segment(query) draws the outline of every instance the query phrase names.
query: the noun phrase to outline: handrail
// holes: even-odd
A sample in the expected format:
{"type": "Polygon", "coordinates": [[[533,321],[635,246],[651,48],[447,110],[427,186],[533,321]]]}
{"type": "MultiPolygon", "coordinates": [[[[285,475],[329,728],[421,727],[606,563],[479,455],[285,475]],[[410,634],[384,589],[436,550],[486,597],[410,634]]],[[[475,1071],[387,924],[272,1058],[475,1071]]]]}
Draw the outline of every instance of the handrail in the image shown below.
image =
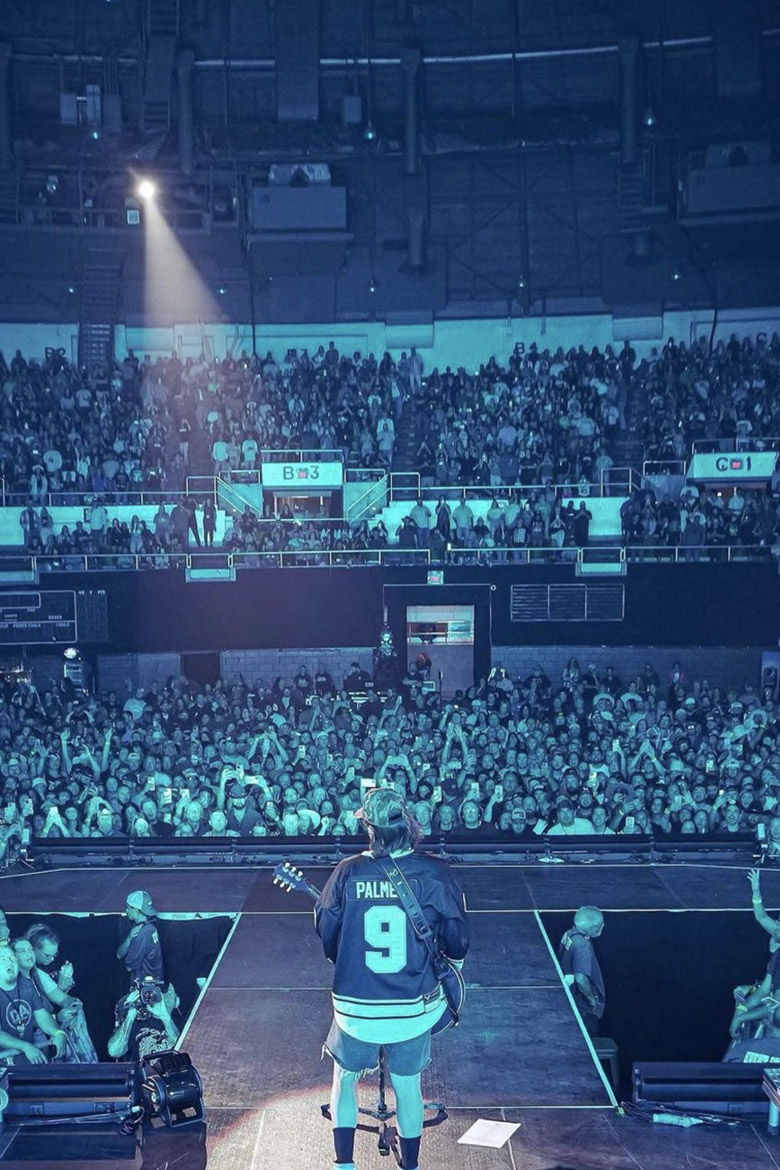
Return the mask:
{"type": "Polygon", "coordinates": [[[354,523],[362,519],[371,508],[375,508],[380,498],[385,502],[388,497],[389,476],[385,474],[382,479],[372,482],[367,489],[348,505],[346,512],[347,523],[354,523]]]}
{"type": "Polygon", "coordinates": [[[634,468],[611,468],[601,474],[600,482],[566,484],[550,483],[529,485],[517,483],[509,485],[440,485],[436,484],[422,488],[402,487],[394,483],[397,476],[416,477],[419,485],[420,475],[416,472],[391,472],[391,498],[394,502],[394,494],[396,490],[406,492],[417,490],[417,494],[427,499],[443,496],[449,501],[453,495],[459,499],[465,497],[493,498],[507,498],[512,494],[525,495],[544,492],[550,487],[560,497],[568,496],[585,499],[597,496],[614,495],[614,488],[620,485],[608,483],[606,478],[616,470],[629,472],[629,476],[637,476],[641,474],[634,468]],[[586,486],[588,490],[587,495],[582,492],[586,486]]]}
{"type": "Polygon", "coordinates": [[[243,513],[246,507],[250,508],[259,519],[262,511],[254,504],[243,496],[233,484],[218,476],[216,480],[216,494],[217,502],[222,502],[226,507],[234,510],[239,513],[243,513]]]}
{"type": "Polygon", "coordinates": [[[685,460],[644,460],[642,467],[642,473],[643,477],[663,475],[685,475],[689,463],[685,460]],[[678,470],[670,470],[673,468],[678,470]]]}
{"type": "Polygon", "coordinates": [[[720,452],[725,453],[743,451],[752,451],[756,452],[772,449],[780,451],[780,436],[767,436],[751,435],[749,436],[724,436],[711,439],[698,439],[693,441],[691,449],[693,454],[699,454],[720,452]]]}
{"type": "Polygon", "coordinates": [[[444,557],[435,558],[429,548],[405,549],[395,546],[379,549],[312,549],[263,551],[189,550],[185,552],[79,554],[11,554],[6,558],[0,557],[0,568],[6,559],[29,562],[31,572],[138,571],[186,567],[189,557],[196,556],[199,563],[211,559],[232,568],[260,568],[267,565],[282,567],[340,567],[396,565],[451,565],[480,563],[484,565],[518,565],[543,562],[572,563],[595,560],[601,555],[606,563],[645,563],[655,561],[667,564],[706,562],[728,563],[769,559],[773,555],[770,547],[757,545],[699,546],[651,546],[589,545],[584,548],[566,545],[559,548],[547,546],[535,547],[449,548],[444,557]]]}
{"type": "MultiPolygon", "coordinates": [[[[196,488],[180,491],[176,490],[104,491],[69,492],[65,491],[49,492],[33,503],[30,492],[18,492],[8,491],[3,481],[2,494],[2,507],[23,507],[72,508],[90,507],[99,501],[107,507],[146,506],[156,506],[161,503],[167,504],[190,495],[198,497],[213,496],[215,488],[196,488]]],[[[213,482],[213,477],[202,477],[209,478],[213,482]]]]}
{"type": "Polygon", "coordinates": [[[279,449],[263,448],[258,452],[262,462],[272,463],[279,462],[337,462],[344,463],[344,449],[279,449]]]}
{"type": "Polygon", "coordinates": [[[658,561],[678,563],[700,560],[719,562],[766,560],[774,555],[769,545],[692,545],[678,544],[676,545],[629,545],[624,548],[626,562],[646,561],[658,561]]]}

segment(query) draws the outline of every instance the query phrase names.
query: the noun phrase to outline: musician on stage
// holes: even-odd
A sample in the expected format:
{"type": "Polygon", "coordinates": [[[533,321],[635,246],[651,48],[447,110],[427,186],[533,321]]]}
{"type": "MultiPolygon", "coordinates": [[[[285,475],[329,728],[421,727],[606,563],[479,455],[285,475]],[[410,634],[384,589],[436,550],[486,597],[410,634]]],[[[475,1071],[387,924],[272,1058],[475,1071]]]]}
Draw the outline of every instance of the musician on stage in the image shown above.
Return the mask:
{"type": "Polygon", "coordinates": [[[357,1122],[357,1082],[363,1074],[378,1068],[380,1046],[385,1050],[388,1070],[395,1093],[402,1170],[417,1170],[423,1122],[423,1102],[419,1078],[430,1060],[431,1030],[448,1010],[443,991],[432,969],[429,953],[417,934],[382,864],[395,864],[407,880],[444,955],[461,965],[468,949],[469,935],[462,892],[446,863],[414,850],[423,834],[400,795],[390,788],[368,789],[359,816],[369,836],[369,850],[341,862],[330,877],[315,908],[315,921],[327,958],[335,964],[332,996],[334,1017],[324,1048],[334,1061],[331,1111],[335,1151],[335,1170],[354,1170],[354,1141],[357,1122]]]}

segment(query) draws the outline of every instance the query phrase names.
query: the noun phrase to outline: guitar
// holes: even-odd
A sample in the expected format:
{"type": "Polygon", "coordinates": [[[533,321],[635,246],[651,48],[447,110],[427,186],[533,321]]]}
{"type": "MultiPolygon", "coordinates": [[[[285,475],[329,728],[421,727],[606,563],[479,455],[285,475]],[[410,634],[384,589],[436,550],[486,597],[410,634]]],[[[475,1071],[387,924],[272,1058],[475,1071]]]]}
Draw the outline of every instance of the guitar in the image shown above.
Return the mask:
{"type": "MultiPolygon", "coordinates": [[[[440,952],[433,964],[434,973],[442,988],[447,1006],[444,1013],[431,1029],[432,1036],[458,1025],[466,994],[466,985],[460,969],[444,953],[440,952]]],[[[315,901],[319,900],[321,892],[304,877],[303,873],[290,862],[286,861],[277,865],[273,871],[273,882],[288,892],[295,890],[306,893],[315,901]]]]}

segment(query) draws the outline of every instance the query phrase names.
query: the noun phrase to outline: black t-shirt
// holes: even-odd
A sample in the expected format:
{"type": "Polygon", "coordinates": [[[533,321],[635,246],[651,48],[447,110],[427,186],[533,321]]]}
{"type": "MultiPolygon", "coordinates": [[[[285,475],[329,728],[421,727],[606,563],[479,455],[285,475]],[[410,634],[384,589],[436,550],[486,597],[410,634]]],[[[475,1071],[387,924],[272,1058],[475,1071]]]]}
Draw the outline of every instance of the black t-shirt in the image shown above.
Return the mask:
{"type": "Polygon", "coordinates": [[[11,990],[0,989],[0,1030],[13,1037],[17,1037],[24,1042],[32,1042],[35,1030],[35,1012],[42,1009],[49,1010],[49,1006],[33,982],[28,977],[19,974],[15,988],[11,990]]]}
{"type": "Polygon", "coordinates": [[[601,1018],[605,1004],[605,991],[603,978],[591,939],[573,927],[565,933],[559,945],[558,957],[562,972],[580,1011],[601,1018]],[[594,1007],[589,1004],[577,986],[575,978],[576,974],[582,974],[589,979],[597,996],[597,1002],[594,1007]]]}
{"type": "Polygon", "coordinates": [[[157,980],[163,981],[165,977],[163,958],[157,927],[156,919],[150,919],[142,924],[141,929],[131,942],[125,957],[125,964],[133,980],[140,979],[150,976],[157,980]]]}

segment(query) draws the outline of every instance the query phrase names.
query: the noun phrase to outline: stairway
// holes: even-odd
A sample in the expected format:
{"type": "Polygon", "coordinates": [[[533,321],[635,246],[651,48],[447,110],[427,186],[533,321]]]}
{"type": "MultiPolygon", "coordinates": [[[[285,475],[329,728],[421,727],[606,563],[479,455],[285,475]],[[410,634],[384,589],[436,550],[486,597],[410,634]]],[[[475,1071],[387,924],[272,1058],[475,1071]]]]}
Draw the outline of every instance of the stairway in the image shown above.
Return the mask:
{"type": "Polygon", "coordinates": [[[395,420],[395,428],[396,438],[393,462],[393,472],[412,472],[418,470],[416,456],[419,445],[417,418],[413,402],[408,398],[404,404],[404,408],[400,418],[395,420]]]}
{"type": "Polygon", "coordinates": [[[114,337],[121,270],[121,256],[110,250],[94,248],[85,253],[82,271],[78,353],[80,367],[85,368],[112,362],[114,354],[114,337]]]}
{"type": "Polygon", "coordinates": [[[214,461],[211,455],[211,441],[208,434],[194,424],[189,437],[188,475],[193,476],[210,476],[214,474],[214,461]]]}
{"type": "Polygon", "coordinates": [[[612,453],[615,465],[622,468],[629,467],[641,470],[644,459],[643,422],[647,406],[647,396],[645,386],[632,384],[628,391],[625,413],[626,428],[614,440],[612,453]]]}
{"type": "Polygon", "coordinates": [[[646,172],[644,156],[640,156],[634,163],[620,165],[618,175],[618,226],[621,234],[632,234],[642,230],[646,227],[643,209],[645,205],[646,172]]]}

